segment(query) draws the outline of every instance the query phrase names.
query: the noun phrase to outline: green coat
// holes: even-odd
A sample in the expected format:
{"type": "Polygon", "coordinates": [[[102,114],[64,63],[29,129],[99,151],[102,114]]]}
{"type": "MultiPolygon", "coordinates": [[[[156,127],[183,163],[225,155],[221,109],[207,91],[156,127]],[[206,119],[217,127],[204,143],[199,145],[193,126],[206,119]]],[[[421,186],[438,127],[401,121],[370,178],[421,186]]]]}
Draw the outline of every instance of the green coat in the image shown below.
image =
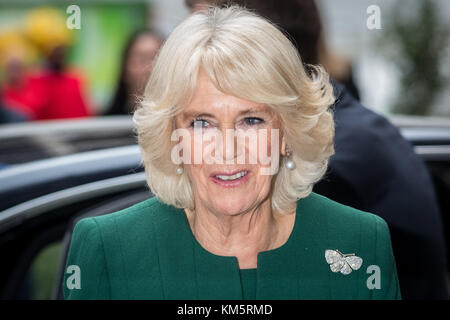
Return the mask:
{"type": "MultiPolygon", "coordinates": [[[[65,299],[243,299],[243,292],[240,274],[236,257],[215,255],[205,250],[193,236],[183,210],[163,204],[154,197],[124,210],[108,215],[83,219],[76,224],[67,262],[63,286],[65,299]],[[79,267],[78,273],[68,267],[74,265],[79,267]]],[[[259,253],[256,274],[256,299],[397,299],[401,298],[388,227],[384,220],[378,216],[339,204],[325,197],[312,193],[308,197],[298,200],[294,228],[287,242],[279,248],[259,253]],[[326,249],[338,250],[345,254],[353,253],[363,259],[362,267],[347,275],[332,272],[325,258],[326,249]],[[372,284],[369,290],[367,283],[372,284]]]]}

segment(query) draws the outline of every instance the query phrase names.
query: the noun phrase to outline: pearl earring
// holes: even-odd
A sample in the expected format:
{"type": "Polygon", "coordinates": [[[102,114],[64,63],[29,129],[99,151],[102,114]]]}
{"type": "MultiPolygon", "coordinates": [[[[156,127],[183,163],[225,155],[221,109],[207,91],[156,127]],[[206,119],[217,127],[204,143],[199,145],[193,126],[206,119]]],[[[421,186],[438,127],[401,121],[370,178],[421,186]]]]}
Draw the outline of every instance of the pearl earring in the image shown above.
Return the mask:
{"type": "Polygon", "coordinates": [[[182,168],[181,166],[177,168],[177,174],[180,175],[182,174],[184,170],[183,171],[183,166],[182,168]]]}
{"type": "Polygon", "coordinates": [[[295,167],[295,162],[291,159],[292,153],[290,150],[288,151],[286,151],[286,156],[288,159],[285,163],[285,167],[289,170],[293,170],[295,167]]]}

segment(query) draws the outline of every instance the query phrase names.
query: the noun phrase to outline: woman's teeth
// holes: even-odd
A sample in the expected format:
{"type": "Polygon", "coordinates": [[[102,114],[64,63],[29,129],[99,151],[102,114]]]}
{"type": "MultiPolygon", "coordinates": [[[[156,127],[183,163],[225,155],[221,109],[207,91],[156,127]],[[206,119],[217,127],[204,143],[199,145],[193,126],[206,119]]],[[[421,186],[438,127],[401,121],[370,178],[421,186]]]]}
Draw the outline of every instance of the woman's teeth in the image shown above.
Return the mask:
{"type": "Polygon", "coordinates": [[[246,175],[249,172],[245,171],[242,171],[238,173],[230,176],[221,175],[217,175],[216,177],[222,180],[227,181],[239,179],[246,175]]]}

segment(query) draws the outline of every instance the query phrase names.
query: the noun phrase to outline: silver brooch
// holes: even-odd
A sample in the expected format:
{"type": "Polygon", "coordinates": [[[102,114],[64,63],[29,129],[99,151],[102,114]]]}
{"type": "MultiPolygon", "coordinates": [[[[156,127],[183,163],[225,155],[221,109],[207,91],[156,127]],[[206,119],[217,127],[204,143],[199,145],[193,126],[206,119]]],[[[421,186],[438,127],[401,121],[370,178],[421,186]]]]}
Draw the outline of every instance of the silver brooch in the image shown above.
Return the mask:
{"type": "Polygon", "coordinates": [[[363,262],[363,259],[355,255],[354,253],[350,254],[343,254],[338,250],[331,250],[329,249],[325,251],[325,257],[326,261],[330,266],[332,272],[340,272],[345,275],[349,274],[354,270],[358,270],[361,266],[363,262]]]}

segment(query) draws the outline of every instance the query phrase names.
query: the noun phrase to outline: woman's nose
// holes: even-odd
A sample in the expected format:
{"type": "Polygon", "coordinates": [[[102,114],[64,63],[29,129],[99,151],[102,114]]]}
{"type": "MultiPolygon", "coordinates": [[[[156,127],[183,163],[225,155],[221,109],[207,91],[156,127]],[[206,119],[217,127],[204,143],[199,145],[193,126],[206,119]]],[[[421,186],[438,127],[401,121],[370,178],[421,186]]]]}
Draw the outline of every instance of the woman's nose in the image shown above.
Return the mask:
{"type": "Polygon", "coordinates": [[[218,146],[220,154],[220,155],[225,162],[233,161],[236,156],[236,145],[235,128],[225,127],[220,130],[221,134],[221,145],[218,146]]]}

